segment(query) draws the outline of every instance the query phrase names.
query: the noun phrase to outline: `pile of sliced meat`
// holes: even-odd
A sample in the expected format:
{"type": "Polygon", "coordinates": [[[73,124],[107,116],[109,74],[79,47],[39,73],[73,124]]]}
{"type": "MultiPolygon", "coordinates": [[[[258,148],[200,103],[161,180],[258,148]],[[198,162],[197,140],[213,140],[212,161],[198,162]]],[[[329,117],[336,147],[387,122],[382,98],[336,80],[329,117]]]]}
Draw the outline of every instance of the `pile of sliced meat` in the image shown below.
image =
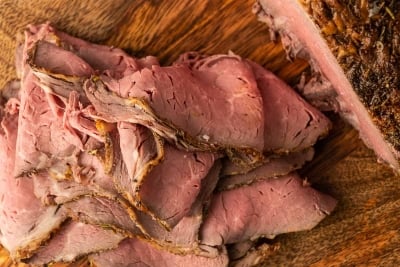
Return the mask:
{"type": "Polygon", "coordinates": [[[47,24],[27,27],[24,44],[18,47],[16,67],[20,80],[9,85],[2,93],[0,140],[1,165],[0,184],[0,241],[14,260],[39,265],[62,261],[69,263],[86,255],[96,266],[226,266],[231,262],[247,264],[257,262],[257,238],[270,238],[283,233],[311,229],[335,208],[336,202],[332,197],[316,191],[295,172],[314,156],[313,145],[330,130],[329,120],[273,74],[255,63],[233,54],[208,56],[195,53],[183,54],[172,66],[160,66],[155,57],[133,58],[119,49],[89,43],[56,30],[47,24]]]}

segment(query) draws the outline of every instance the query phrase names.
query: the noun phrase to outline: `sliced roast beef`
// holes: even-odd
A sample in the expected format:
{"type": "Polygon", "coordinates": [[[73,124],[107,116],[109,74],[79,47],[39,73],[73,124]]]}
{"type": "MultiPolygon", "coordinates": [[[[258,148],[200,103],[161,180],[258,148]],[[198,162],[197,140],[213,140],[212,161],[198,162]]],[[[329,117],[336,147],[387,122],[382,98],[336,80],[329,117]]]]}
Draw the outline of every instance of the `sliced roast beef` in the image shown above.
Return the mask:
{"type": "Polygon", "coordinates": [[[67,180],[57,180],[44,172],[33,175],[34,190],[35,194],[41,201],[43,205],[53,205],[57,204],[64,213],[77,220],[95,225],[105,226],[132,236],[143,235],[141,229],[140,225],[138,225],[135,211],[118,193],[113,186],[112,178],[106,175],[102,172],[101,163],[96,163],[98,169],[88,169],[79,175],[88,175],[87,180],[74,181],[75,176],[73,173],[71,178],[67,180]],[[104,180],[99,182],[97,179],[104,180]]]}
{"type": "Polygon", "coordinates": [[[152,266],[156,265],[187,266],[225,266],[229,263],[225,244],[242,243],[235,258],[245,265],[265,256],[264,249],[252,251],[253,240],[259,237],[271,238],[278,234],[312,228],[335,207],[335,200],[314,190],[292,172],[313,156],[312,146],[329,128],[329,121],[272,74],[257,65],[234,54],[209,56],[192,53],[184,55],[171,66],[161,67],[153,56],[135,60],[119,49],[91,44],[58,31],[47,24],[27,27],[25,44],[18,49],[17,66],[21,81],[21,90],[3,95],[1,104],[7,103],[5,108],[0,108],[0,152],[6,160],[2,162],[4,171],[0,179],[0,242],[9,250],[14,260],[22,260],[35,265],[44,265],[59,261],[69,262],[90,254],[92,261],[100,266],[152,266]],[[237,166],[225,168],[225,174],[259,167],[244,175],[234,175],[221,181],[219,191],[213,195],[221,173],[220,157],[224,154],[237,166]]]}
{"type": "Polygon", "coordinates": [[[71,52],[60,47],[55,44],[50,43],[42,40],[40,40],[33,46],[33,50],[28,51],[29,54],[28,63],[32,63],[31,67],[34,67],[44,71],[49,71],[55,74],[63,74],[68,76],[81,77],[89,77],[95,72],[88,63],[79,57],[75,56],[71,56],[71,52]],[[65,62],[66,57],[69,60],[64,64],[60,64],[60,62],[65,62]]]}
{"type": "Polygon", "coordinates": [[[128,204],[123,199],[97,196],[83,196],[78,199],[64,204],[62,207],[68,215],[77,221],[99,226],[119,232],[127,236],[143,236],[143,234],[137,226],[136,214],[134,210],[130,208],[128,204]]]}
{"type": "Polygon", "coordinates": [[[222,251],[218,257],[210,258],[199,256],[191,254],[182,256],[154,248],[148,243],[139,239],[126,239],[120,243],[117,249],[100,253],[99,254],[90,256],[91,262],[98,266],[107,267],[112,267],[117,266],[121,267],[150,266],[193,266],[193,267],[197,266],[201,267],[206,266],[228,266],[228,259],[226,251],[222,251]]]}
{"type": "MultiPolygon", "coordinates": [[[[137,225],[135,210],[121,197],[116,189],[111,176],[105,174],[103,164],[97,156],[84,152],[80,154],[77,165],[73,166],[69,177],[66,180],[65,177],[57,178],[44,171],[33,175],[34,191],[36,196],[46,205],[50,205],[55,204],[59,205],[63,204],[61,208],[70,216],[80,221],[96,225],[107,226],[116,230],[130,233],[135,236],[141,234],[137,225]]],[[[95,146],[89,146],[94,149],[97,142],[95,141],[95,146]]]]}
{"type": "MultiPolygon", "coordinates": [[[[330,128],[330,121],[320,112],[305,101],[291,88],[274,74],[254,62],[246,61],[251,67],[263,100],[264,116],[264,152],[287,153],[293,151],[299,151],[311,147],[321,137],[327,134],[330,128]]],[[[209,57],[193,52],[183,54],[175,64],[184,64],[190,67],[194,74],[202,79],[213,79],[213,74],[218,73],[219,68],[231,71],[232,75],[240,76],[230,69],[234,66],[225,60],[235,56],[231,53],[229,56],[223,55],[218,55],[209,57]]]]}
{"type": "MultiPolygon", "coordinates": [[[[155,57],[149,56],[142,59],[136,59],[129,56],[122,49],[107,46],[90,43],[78,38],[76,38],[54,28],[48,24],[34,25],[29,25],[29,31],[34,33],[37,40],[43,40],[54,43],[65,50],[71,51],[88,64],[99,73],[105,73],[110,76],[118,79],[137,70],[154,65],[159,65],[158,61],[155,57]]],[[[65,74],[67,73],[61,72],[61,73],[65,74]]]]}
{"type": "Polygon", "coordinates": [[[327,195],[320,193],[309,186],[296,174],[293,173],[276,179],[262,180],[251,185],[217,193],[213,198],[210,207],[208,215],[201,229],[201,239],[202,243],[210,246],[234,243],[256,238],[261,236],[271,238],[279,234],[310,229],[312,228],[334,209],[336,202],[333,198],[327,195]]]}
{"type": "Polygon", "coordinates": [[[11,257],[16,260],[27,257],[42,244],[41,243],[49,238],[51,233],[57,229],[66,218],[65,214],[59,210],[57,206],[49,206],[45,207],[41,204],[40,200],[36,198],[33,192],[33,184],[30,178],[24,177],[16,179],[13,175],[14,164],[16,152],[16,145],[18,118],[18,106],[11,103],[14,100],[10,99],[2,113],[0,140],[1,173],[0,178],[0,242],[10,253],[11,257]]]}
{"type": "Polygon", "coordinates": [[[67,161],[74,161],[74,155],[76,152],[76,146],[81,147],[82,145],[75,142],[67,142],[68,138],[68,134],[62,130],[59,130],[61,122],[52,115],[52,112],[47,102],[45,93],[38,87],[34,86],[35,78],[32,74],[28,74],[24,81],[24,85],[21,94],[21,99],[20,116],[18,128],[18,133],[16,154],[15,173],[16,176],[42,169],[49,167],[55,161],[60,157],[71,158],[67,161]],[[35,134],[41,132],[40,136],[35,134]]]}
{"type": "MultiPolygon", "coordinates": [[[[131,234],[135,236],[141,234],[140,225],[138,227],[135,210],[120,196],[109,192],[97,186],[90,186],[69,180],[58,181],[44,174],[34,175],[35,194],[41,201],[43,205],[52,205],[57,204],[61,210],[69,216],[79,221],[96,225],[107,226],[116,230],[131,234]],[[40,191],[35,188],[40,186],[40,191]]],[[[108,176],[107,178],[111,180],[108,176]]]]}
{"type": "Polygon", "coordinates": [[[254,63],[250,62],[254,72],[263,100],[264,114],[265,118],[264,133],[264,152],[286,153],[294,151],[300,151],[308,148],[315,144],[317,140],[327,134],[331,126],[329,119],[299,96],[295,91],[273,73],[254,63]]]}
{"type": "Polygon", "coordinates": [[[41,247],[33,257],[25,261],[27,263],[39,266],[43,266],[50,263],[63,261],[64,262],[71,262],[85,255],[96,252],[112,249],[118,247],[118,245],[125,237],[125,236],[112,230],[78,222],[71,221],[64,225],[60,231],[56,233],[47,244],[41,247]]]}
{"type": "Polygon", "coordinates": [[[201,76],[194,72],[192,73],[185,65],[177,65],[169,67],[162,67],[154,66],[150,69],[144,69],[125,78],[120,83],[120,89],[111,87],[108,89],[118,93],[123,97],[144,97],[157,115],[171,122],[194,138],[203,142],[226,145],[234,147],[248,147],[258,150],[262,149],[263,140],[258,135],[264,131],[259,122],[264,117],[260,109],[262,100],[250,66],[238,56],[223,55],[211,59],[201,71],[203,72],[201,76]],[[231,125],[211,125],[215,122],[221,122],[225,120],[230,121],[231,125]],[[245,127],[253,123],[254,130],[246,132],[241,128],[245,127]],[[219,107],[219,109],[210,113],[210,105],[219,107]],[[129,80],[131,86],[126,86],[129,80]],[[228,131],[232,136],[226,136],[228,131]]]}
{"type": "MultiPolygon", "coordinates": [[[[277,154],[271,155],[262,163],[263,168],[268,169],[268,175],[275,176],[283,175],[300,168],[308,161],[312,160],[314,153],[314,149],[311,147],[302,151],[294,152],[288,154],[278,155],[277,154]]],[[[227,176],[231,176],[245,174],[255,169],[253,168],[245,168],[241,167],[226,159],[223,164],[223,168],[221,172],[221,177],[227,176]]]]}
{"type": "MultiPolygon", "coordinates": [[[[125,121],[142,124],[149,127],[160,135],[186,148],[197,150],[224,150],[239,162],[254,163],[261,157],[260,152],[263,147],[263,119],[262,100],[253,75],[252,70],[248,63],[237,56],[226,55],[211,59],[213,63],[205,64],[201,76],[195,76],[186,65],[178,65],[167,67],[161,67],[156,65],[138,70],[119,79],[106,74],[101,76],[105,84],[99,80],[87,82],[85,86],[87,95],[100,117],[112,122],[125,121]],[[120,95],[110,97],[110,90],[120,95]],[[218,109],[210,109],[209,105],[218,106],[218,109]]],[[[69,90],[78,90],[82,81],[91,71],[91,67],[77,55],[60,47],[45,41],[36,41],[30,50],[31,57],[28,61],[39,79],[41,87],[47,92],[66,98],[69,90]],[[53,64],[60,54],[70,58],[69,62],[57,65],[53,64]],[[71,71],[76,64],[83,68],[82,75],[76,76],[77,72],[71,71]],[[40,51],[45,51],[44,55],[40,55],[40,51]]],[[[93,61],[94,52],[90,57],[93,61]]]]}
{"type": "Polygon", "coordinates": [[[400,156],[399,130],[397,126],[399,122],[399,100],[400,74],[398,65],[399,57],[399,38],[400,26],[392,20],[399,16],[400,8],[400,3],[393,1],[386,1],[378,5],[372,1],[357,1],[349,5],[344,1],[303,2],[294,0],[277,1],[259,0],[256,10],[261,20],[266,22],[272,30],[281,34],[283,43],[291,55],[304,57],[309,60],[314,71],[321,80],[320,84],[331,84],[327,88],[334,88],[339,111],[359,132],[366,145],[374,150],[379,159],[387,163],[399,172],[400,166],[398,160],[400,156]]]}
{"type": "MultiPolygon", "coordinates": [[[[230,77],[219,77],[222,81],[213,81],[217,84],[213,86],[210,80],[201,80],[192,75],[187,66],[165,67],[152,66],[152,69],[144,69],[122,79],[116,83],[109,83],[110,89],[100,79],[92,79],[87,81],[84,87],[88,98],[95,108],[100,118],[110,122],[123,121],[145,125],[163,137],[187,149],[194,150],[209,150],[213,151],[225,149],[228,154],[239,162],[255,163],[261,157],[257,152],[263,149],[262,131],[263,114],[260,96],[249,67],[244,63],[236,59],[228,59],[232,64],[241,66],[240,76],[243,81],[235,79],[233,84],[223,84],[230,77]],[[209,109],[210,105],[219,107],[219,110],[209,109]],[[248,125],[253,125],[252,130],[248,131],[248,125]],[[236,99],[227,100],[234,94],[236,99]],[[120,93],[122,97],[116,95],[111,92],[120,93]],[[243,88],[247,88],[247,93],[243,93],[243,88]],[[257,153],[254,157],[250,151],[257,153]],[[231,102],[235,100],[244,102],[231,102]],[[237,97],[241,94],[245,97],[237,97]]],[[[213,78],[217,79],[218,75],[213,73],[213,78]]]]}
{"type": "Polygon", "coordinates": [[[165,152],[163,161],[152,169],[148,174],[141,188],[140,196],[143,202],[152,212],[158,218],[165,222],[168,227],[172,228],[185,216],[189,213],[201,189],[202,181],[207,175],[214,163],[216,155],[206,152],[186,152],[175,148],[166,143],[164,148],[165,152]]]}
{"type": "Polygon", "coordinates": [[[150,56],[140,59],[136,59],[129,56],[120,49],[96,44],[92,44],[80,39],[71,36],[55,29],[48,24],[42,24],[37,26],[33,25],[29,25],[26,39],[25,52],[27,55],[24,62],[27,62],[36,76],[40,79],[42,88],[49,93],[56,93],[59,98],[67,98],[71,90],[73,89],[79,92],[81,97],[81,101],[87,102],[82,90],[81,90],[83,79],[95,74],[102,74],[104,78],[119,79],[125,76],[143,68],[149,68],[153,65],[159,65],[156,58],[150,56]],[[63,58],[68,58],[68,61],[64,61],[63,58]]]}
{"type": "Polygon", "coordinates": [[[195,254],[210,257],[214,257],[218,255],[218,247],[217,249],[204,245],[199,244],[199,230],[203,221],[204,211],[208,209],[210,202],[212,193],[217,183],[219,173],[222,165],[217,161],[211,169],[206,177],[201,181],[200,192],[197,197],[196,201],[192,206],[190,212],[184,217],[183,217],[175,227],[169,231],[162,227],[157,223],[148,215],[144,213],[137,212],[138,221],[142,226],[150,241],[154,244],[173,253],[184,254],[195,254]]]}
{"type": "Polygon", "coordinates": [[[225,168],[222,173],[224,177],[220,179],[218,186],[218,190],[225,190],[230,189],[244,185],[247,185],[259,180],[264,179],[272,178],[280,176],[285,175],[293,171],[302,167],[305,162],[309,161],[313,158],[314,154],[314,148],[308,148],[303,151],[290,153],[290,154],[274,158],[270,157],[267,162],[260,166],[246,173],[240,173],[236,166],[232,167],[233,164],[229,163],[225,168]],[[239,174],[230,175],[234,171],[239,172],[239,174]]]}
{"type": "Polygon", "coordinates": [[[143,68],[159,64],[156,58],[149,56],[142,59],[136,59],[129,56],[121,49],[107,46],[90,43],[67,34],[54,28],[48,24],[32,25],[28,25],[28,49],[35,49],[36,53],[34,62],[34,66],[45,69],[55,74],[58,73],[68,75],[65,71],[69,66],[57,64],[52,64],[52,62],[63,62],[65,58],[75,61],[81,60],[81,66],[75,65],[76,61],[69,65],[74,67],[70,70],[77,74],[76,71],[83,70],[83,77],[87,75],[89,69],[93,69],[99,74],[104,74],[117,79],[143,68]],[[71,52],[78,57],[71,56],[68,52],[71,52]],[[42,44],[35,48],[34,47],[38,43],[42,44]],[[50,47],[52,43],[55,47],[50,47]],[[90,68],[86,68],[89,64],[90,68]]]}
{"type": "Polygon", "coordinates": [[[76,165],[71,166],[71,170],[67,173],[67,176],[55,173],[55,171],[47,170],[32,174],[34,186],[34,191],[36,196],[41,199],[43,203],[51,204],[49,203],[61,204],[70,201],[83,195],[107,195],[114,196],[118,194],[114,184],[110,176],[105,175],[102,162],[95,156],[85,152],[80,154],[76,165]]]}
{"type": "Polygon", "coordinates": [[[143,126],[124,122],[120,122],[117,127],[117,131],[111,132],[110,139],[113,151],[115,166],[112,172],[118,188],[131,203],[138,208],[149,212],[147,204],[142,202],[141,196],[140,192],[144,182],[154,166],[158,165],[163,158],[165,153],[163,142],[159,137],[143,126]]]}
{"type": "Polygon", "coordinates": [[[110,142],[109,146],[112,152],[106,153],[113,156],[111,175],[114,179],[116,186],[125,197],[137,208],[150,214],[163,225],[168,228],[175,226],[184,216],[188,214],[200,190],[201,180],[205,177],[212,166],[216,156],[212,153],[200,152],[187,152],[179,150],[166,143],[163,147],[159,142],[158,137],[142,126],[123,122],[118,124],[118,130],[110,132],[109,138],[110,142]]]}
{"type": "Polygon", "coordinates": [[[139,180],[150,172],[153,166],[157,165],[162,158],[164,154],[161,142],[160,142],[158,137],[145,127],[125,122],[119,122],[117,128],[118,126],[119,143],[123,161],[132,180],[139,180]]]}
{"type": "Polygon", "coordinates": [[[28,68],[24,73],[20,95],[21,99],[21,105],[19,115],[18,134],[16,148],[16,160],[14,174],[18,176],[29,173],[48,168],[55,164],[60,172],[64,173],[68,171],[68,166],[74,165],[78,151],[83,148],[83,143],[87,135],[79,136],[63,128],[63,123],[60,119],[59,110],[50,103],[54,103],[52,96],[44,92],[41,88],[36,85],[38,80],[28,68]]]}
{"type": "Polygon", "coordinates": [[[164,151],[162,141],[157,138],[150,132],[140,126],[122,129],[121,126],[110,130],[105,129],[107,124],[103,122],[99,122],[96,124],[105,137],[104,169],[107,174],[111,177],[119,193],[132,205],[138,209],[147,213],[152,213],[143,202],[140,197],[140,193],[142,185],[153,165],[157,165],[164,155],[164,151]],[[124,148],[120,142],[123,142],[128,145],[124,148]],[[134,142],[129,145],[125,142],[134,142]],[[121,131],[123,138],[119,135],[121,131]],[[129,176],[131,172],[134,176],[129,176]],[[135,169],[136,165],[139,168],[135,169]]]}

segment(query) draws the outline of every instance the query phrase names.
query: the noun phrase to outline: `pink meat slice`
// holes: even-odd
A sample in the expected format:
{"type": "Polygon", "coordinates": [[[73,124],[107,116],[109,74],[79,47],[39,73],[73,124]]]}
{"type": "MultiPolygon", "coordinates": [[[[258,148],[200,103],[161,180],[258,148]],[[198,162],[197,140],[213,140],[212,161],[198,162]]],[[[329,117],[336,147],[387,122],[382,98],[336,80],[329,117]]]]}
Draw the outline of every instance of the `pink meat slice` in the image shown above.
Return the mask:
{"type": "Polygon", "coordinates": [[[33,183],[31,178],[23,177],[16,179],[13,174],[16,151],[16,146],[18,118],[18,100],[14,99],[10,99],[2,113],[0,139],[0,156],[3,160],[0,162],[2,171],[0,177],[0,242],[10,253],[11,257],[16,260],[27,257],[35,250],[39,247],[41,243],[49,238],[51,233],[57,229],[66,218],[65,214],[54,205],[45,207],[36,197],[33,192],[33,183]],[[16,100],[17,104],[13,104],[16,100]]]}
{"type": "Polygon", "coordinates": [[[309,161],[313,158],[314,154],[314,150],[312,147],[299,152],[294,152],[287,155],[283,155],[279,157],[269,158],[267,162],[260,166],[248,172],[244,173],[237,173],[229,176],[229,171],[241,171],[233,166],[229,162],[222,174],[228,174],[220,179],[218,186],[218,190],[225,190],[247,185],[260,180],[265,179],[275,178],[281,176],[286,175],[302,167],[305,162],[309,161]]]}
{"type": "Polygon", "coordinates": [[[128,267],[159,266],[171,267],[180,266],[191,266],[195,267],[197,266],[201,267],[205,266],[216,267],[228,266],[229,261],[226,253],[224,250],[218,257],[212,258],[197,256],[192,254],[186,255],[180,255],[171,253],[164,250],[160,250],[153,247],[148,243],[139,239],[126,239],[120,243],[117,249],[92,255],[90,257],[91,261],[98,266],[107,267],[112,267],[116,266],[123,267],[128,267]]]}
{"type": "Polygon", "coordinates": [[[294,173],[275,179],[269,179],[260,181],[247,186],[217,193],[213,198],[205,221],[200,232],[201,243],[212,246],[239,242],[260,237],[272,238],[279,234],[310,229],[317,225],[326,215],[331,213],[336,204],[336,200],[329,196],[318,192],[309,186],[296,174],[294,173]]]}
{"type": "MultiPolygon", "coordinates": [[[[308,103],[298,95],[296,91],[291,88],[283,81],[274,74],[261,66],[247,59],[246,63],[250,66],[262,97],[264,118],[264,145],[263,149],[265,153],[287,153],[295,151],[301,151],[315,144],[318,139],[326,135],[331,126],[329,119],[325,117],[322,113],[308,103]]],[[[228,79],[224,80],[225,75],[220,78],[215,78],[220,68],[229,73],[234,77],[243,77],[232,68],[234,66],[228,59],[238,57],[230,53],[229,56],[225,55],[206,56],[195,52],[190,52],[182,55],[175,64],[178,66],[181,64],[187,65],[193,72],[195,76],[213,83],[215,81],[228,84],[228,79]]],[[[243,95],[235,94],[231,96],[232,101],[242,101],[242,97],[248,92],[242,91],[243,95]]],[[[236,102],[237,106],[241,103],[236,102]]]]}
{"type": "Polygon", "coordinates": [[[21,103],[19,115],[18,134],[16,146],[16,159],[14,172],[15,176],[20,176],[24,174],[48,168],[54,164],[60,165],[60,172],[65,172],[68,164],[71,165],[76,161],[76,155],[82,146],[82,140],[76,136],[73,135],[62,127],[62,120],[55,116],[48,102],[46,93],[40,88],[35,85],[36,79],[30,72],[24,80],[21,92],[21,103]]]}
{"type": "Polygon", "coordinates": [[[83,256],[96,252],[118,247],[118,245],[125,237],[125,236],[109,229],[105,229],[98,226],[71,221],[64,225],[60,231],[45,245],[41,247],[33,257],[26,261],[27,263],[40,266],[55,262],[71,262],[83,256]]]}
{"type": "Polygon", "coordinates": [[[99,118],[109,122],[125,121],[144,125],[169,141],[189,150],[217,151],[224,150],[232,157],[244,164],[251,164],[258,161],[261,156],[259,154],[263,147],[263,113],[260,95],[250,68],[244,61],[229,57],[221,61],[221,68],[235,68],[235,73],[241,79],[234,79],[225,72],[217,73],[210,72],[208,79],[200,79],[192,74],[185,65],[165,67],[154,66],[150,69],[143,69],[116,81],[108,79],[100,80],[92,79],[87,81],[84,86],[86,94],[96,111],[99,118]],[[218,106],[220,109],[212,109],[211,106],[218,106]],[[216,79],[213,83],[210,79],[216,79]],[[231,84],[226,83],[230,80],[231,84]]]}
{"type": "Polygon", "coordinates": [[[218,176],[222,165],[217,161],[206,176],[201,182],[200,191],[188,214],[179,221],[172,230],[167,230],[156,222],[147,214],[138,212],[137,214],[138,220],[143,227],[144,231],[152,242],[163,249],[180,254],[192,254],[201,255],[209,257],[214,257],[219,254],[218,248],[201,245],[199,241],[199,230],[203,221],[205,216],[204,211],[208,209],[210,203],[213,190],[214,190],[218,180],[218,176]]]}
{"type": "Polygon", "coordinates": [[[206,177],[214,163],[216,155],[206,152],[187,152],[179,150],[170,145],[166,144],[164,148],[165,151],[163,161],[152,169],[148,174],[141,188],[141,198],[143,202],[152,212],[158,218],[165,222],[167,226],[172,228],[185,216],[189,213],[192,206],[200,193],[202,181],[206,177]]]}
{"type": "Polygon", "coordinates": [[[327,134],[331,127],[331,123],[328,118],[315,108],[308,103],[283,81],[274,74],[257,64],[249,62],[252,67],[262,96],[263,102],[265,120],[264,123],[264,152],[284,153],[301,151],[314,145],[319,139],[327,134]]]}
{"type": "Polygon", "coordinates": [[[263,113],[261,109],[261,97],[251,69],[247,63],[238,57],[225,55],[220,57],[203,70],[204,74],[200,77],[193,73],[184,65],[180,65],[165,67],[154,66],[150,69],[145,69],[125,77],[119,81],[119,88],[113,84],[108,88],[124,97],[144,98],[156,113],[164,119],[171,122],[179,129],[183,130],[193,137],[207,142],[242,147],[249,147],[261,150],[263,143],[262,138],[263,128],[259,121],[263,119],[263,113]],[[247,125],[253,125],[254,129],[243,130],[247,125]],[[219,110],[211,109],[210,106],[218,106],[219,110]],[[227,136],[228,132],[233,136],[227,136]]]}
{"type": "Polygon", "coordinates": [[[63,175],[59,176],[51,172],[52,168],[32,174],[35,195],[45,203],[49,203],[62,204],[73,200],[83,195],[108,195],[111,197],[117,196],[118,192],[111,177],[105,173],[104,167],[101,157],[91,154],[90,151],[96,151],[104,149],[104,145],[93,138],[89,138],[85,145],[86,151],[81,152],[78,154],[76,164],[71,166],[67,176],[63,175]]]}
{"type": "MultiPolygon", "coordinates": [[[[142,68],[149,67],[153,65],[159,65],[158,60],[154,57],[150,56],[140,59],[133,58],[128,55],[121,49],[98,44],[94,44],[72,36],[64,32],[58,30],[48,24],[30,25],[27,27],[32,34],[30,37],[32,43],[42,40],[48,43],[52,43],[58,46],[65,51],[64,57],[60,57],[62,63],[64,58],[68,58],[72,60],[76,60],[76,58],[71,57],[66,51],[69,51],[78,56],[85,63],[80,66],[75,65],[75,63],[71,65],[75,71],[81,67],[85,68],[88,64],[92,69],[97,71],[97,73],[101,73],[117,79],[136,71],[142,68]]],[[[53,57],[56,55],[51,51],[50,56],[46,55],[41,55],[41,58],[45,60],[54,60],[60,62],[59,57],[53,57]]],[[[42,64],[36,64],[42,67],[47,66],[51,66],[51,63],[42,61],[42,64]]],[[[65,63],[63,65],[60,73],[67,74],[65,71],[65,63]]],[[[47,69],[52,70],[57,73],[56,69],[52,68],[47,69]]],[[[53,65],[54,66],[60,65],[59,64],[53,65]]],[[[60,49],[59,52],[63,53],[60,49]]]]}

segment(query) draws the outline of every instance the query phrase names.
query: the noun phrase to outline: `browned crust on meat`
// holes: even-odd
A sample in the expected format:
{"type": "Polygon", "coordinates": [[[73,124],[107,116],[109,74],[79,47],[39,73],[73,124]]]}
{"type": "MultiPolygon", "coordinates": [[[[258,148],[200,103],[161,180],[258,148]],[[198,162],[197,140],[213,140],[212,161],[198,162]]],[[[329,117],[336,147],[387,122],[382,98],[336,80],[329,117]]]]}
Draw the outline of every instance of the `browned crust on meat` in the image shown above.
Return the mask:
{"type": "Polygon", "coordinates": [[[375,124],[379,127],[385,138],[396,150],[400,151],[400,113],[400,2],[395,0],[376,1],[370,0],[354,0],[350,1],[340,0],[300,0],[306,9],[320,29],[330,48],[340,64],[361,101],[367,109],[375,124]]]}
{"type": "Polygon", "coordinates": [[[34,240],[28,244],[30,245],[23,247],[19,247],[16,251],[12,256],[13,259],[17,261],[21,261],[28,258],[32,257],[36,252],[39,248],[49,241],[54,234],[68,221],[68,217],[66,216],[65,216],[56,227],[49,232],[35,240],[34,240]]]}

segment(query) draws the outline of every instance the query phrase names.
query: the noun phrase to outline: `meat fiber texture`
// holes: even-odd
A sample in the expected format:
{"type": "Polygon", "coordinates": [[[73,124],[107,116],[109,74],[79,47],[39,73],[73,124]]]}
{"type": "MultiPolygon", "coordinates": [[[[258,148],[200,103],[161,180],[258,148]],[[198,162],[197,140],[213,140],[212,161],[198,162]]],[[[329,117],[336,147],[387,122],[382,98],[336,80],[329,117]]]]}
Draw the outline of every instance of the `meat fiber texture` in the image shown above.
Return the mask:
{"type": "Polygon", "coordinates": [[[227,266],[230,260],[225,245],[250,244],[243,253],[236,253],[235,261],[248,254],[242,262],[256,261],[262,253],[250,254],[246,251],[260,251],[253,247],[259,237],[273,238],[277,234],[311,229],[335,208],[336,202],[332,197],[315,191],[294,172],[314,156],[313,145],[329,131],[330,121],[272,73],[258,65],[234,54],[207,56],[192,52],[184,54],[171,66],[160,66],[155,57],[134,58],[119,49],[89,43],[56,30],[48,24],[27,26],[24,43],[19,45],[17,51],[17,70],[20,81],[10,83],[2,92],[0,114],[0,151],[2,172],[0,176],[0,241],[14,260],[40,266],[60,261],[71,262],[88,255],[90,260],[100,266],[156,266],[167,263],[171,266],[227,266]]]}
{"type": "Polygon", "coordinates": [[[399,96],[400,80],[399,55],[400,45],[399,39],[400,26],[397,22],[400,14],[400,1],[354,1],[349,5],[347,1],[336,0],[330,1],[310,1],[288,0],[279,1],[269,0],[258,0],[254,10],[258,15],[260,20],[266,22],[270,28],[273,37],[278,33],[290,57],[301,57],[309,60],[313,72],[308,83],[302,82],[300,88],[304,96],[320,108],[335,110],[358,130],[361,138],[367,146],[374,150],[379,160],[388,164],[398,173],[400,173],[400,147],[399,112],[400,100],[399,96]]]}

